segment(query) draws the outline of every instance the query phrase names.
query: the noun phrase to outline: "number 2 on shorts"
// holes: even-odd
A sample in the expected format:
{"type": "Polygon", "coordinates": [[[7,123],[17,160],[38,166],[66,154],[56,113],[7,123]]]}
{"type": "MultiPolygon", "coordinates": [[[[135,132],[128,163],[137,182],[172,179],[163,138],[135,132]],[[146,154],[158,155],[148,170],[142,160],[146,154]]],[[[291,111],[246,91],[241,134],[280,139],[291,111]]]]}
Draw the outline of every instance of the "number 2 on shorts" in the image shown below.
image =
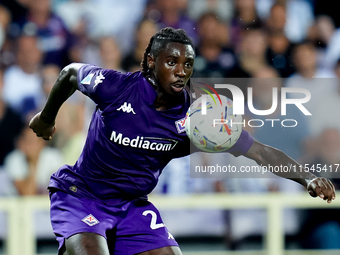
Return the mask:
{"type": "Polygon", "coordinates": [[[157,215],[154,211],[150,210],[146,210],[141,214],[144,216],[148,216],[146,215],[151,214],[152,218],[151,217],[150,228],[154,230],[155,229],[157,229],[165,226],[164,225],[163,223],[157,223],[159,224],[156,223],[157,219],[157,215]]]}

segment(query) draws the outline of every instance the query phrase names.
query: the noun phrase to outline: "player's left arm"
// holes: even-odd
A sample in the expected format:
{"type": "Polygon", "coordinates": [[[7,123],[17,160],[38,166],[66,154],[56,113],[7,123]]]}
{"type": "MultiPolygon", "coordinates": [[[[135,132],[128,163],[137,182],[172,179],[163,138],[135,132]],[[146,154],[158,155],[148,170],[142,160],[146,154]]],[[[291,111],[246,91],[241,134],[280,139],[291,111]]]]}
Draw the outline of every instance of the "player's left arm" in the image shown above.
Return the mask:
{"type": "Polygon", "coordinates": [[[56,129],[55,126],[55,120],[58,112],[63,103],[78,89],[77,78],[77,74],[81,66],[85,64],[77,63],[72,63],[62,69],[50,93],[46,103],[42,111],[38,113],[30,120],[29,127],[36,133],[38,137],[41,137],[45,140],[50,140],[54,134],[56,129]]]}
{"type": "MultiPolygon", "coordinates": [[[[319,197],[325,200],[329,203],[335,199],[335,190],[334,186],[331,181],[325,178],[317,176],[307,171],[294,171],[286,172],[282,171],[277,172],[275,171],[274,173],[279,176],[285,178],[293,180],[299,183],[304,186],[312,197],[319,197]]],[[[255,140],[252,145],[248,151],[245,156],[256,161],[260,165],[269,167],[270,166],[289,166],[289,169],[301,169],[300,164],[288,156],[280,150],[263,144],[255,140]]]]}

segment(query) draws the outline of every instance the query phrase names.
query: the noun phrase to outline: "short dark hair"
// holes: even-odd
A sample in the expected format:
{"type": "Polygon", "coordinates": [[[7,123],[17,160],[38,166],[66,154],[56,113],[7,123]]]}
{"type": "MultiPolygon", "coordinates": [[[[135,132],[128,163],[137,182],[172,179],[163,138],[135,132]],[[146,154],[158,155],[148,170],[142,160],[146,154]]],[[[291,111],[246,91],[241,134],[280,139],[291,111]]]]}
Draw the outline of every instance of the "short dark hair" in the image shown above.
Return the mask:
{"type": "Polygon", "coordinates": [[[147,62],[147,58],[148,54],[150,54],[154,57],[156,58],[161,50],[165,49],[168,43],[175,42],[191,45],[194,48],[192,41],[183,29],[176,29],[169,27],[167,27],[162,29],[154,35],[152,36],[146,49],[145,50],[142,62],[141,63],[141,71],[143,75],[147,75],[149,72],[149,68],[147,62]]]}

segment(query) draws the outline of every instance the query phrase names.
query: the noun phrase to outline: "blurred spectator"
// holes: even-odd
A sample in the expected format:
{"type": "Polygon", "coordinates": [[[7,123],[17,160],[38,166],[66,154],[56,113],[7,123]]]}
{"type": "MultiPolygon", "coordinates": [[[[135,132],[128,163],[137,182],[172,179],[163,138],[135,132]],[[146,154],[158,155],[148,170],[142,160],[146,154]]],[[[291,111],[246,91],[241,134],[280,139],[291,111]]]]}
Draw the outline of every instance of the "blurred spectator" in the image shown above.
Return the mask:
{"type": "Polygon", "coordinates": [[[129,72],[133,72],[139,70],[140,68],[140,64],[143,58],[146,47],[147,47],[151,37],[158,31],[158,27],[155,23],[150,20],[146,19],[145,19],[141,21],[137,27],[135,34],[134,46],[131,52],[125,56],[125,57],[122,62],[122,67],[125,71],[129,72]]]}
{"type": "Polygon", "coordinates": [[[59,16],[58,16],[51,10],[50,0],[35,0],[28,3],[29,10],[27,16],[27,22],[23,28],[23,33],[30,35],[36,35],[39,39],[39,48],[44,53],[43,64],[55,64],[62,68],[71,62],[76,61],[72,57],[72,48],[75,44],[74,37],[70,33],[59,16]]]}
{"type": "Polygon", "coordinates": [[[315,1],[314,6],[315,6],[314,10],[315,16],[322,15],[326,15],[330,17],[333,21],[335,25],[335,27],[340,27],[340,19],[338,10],[334,5],[329,3],[329,2],[321,0],[313,0],[315,1]]]}
{"type": "Polygon", "coordinates": [[[197,35],[195,29],[195,22],[186,15],[186,12],[183,12],[183,8],[180,4],[180,0],[165,1],[163,0],[154,0],[149,6],[146,14],[148,18],[152,20],[158,24],[160,28],[168,27],[172,27],[177,29],[180,28],[185,30],[195,45],[197,42],[197,35]]]}
{"type": "Polygon", "coordinates": [[[240,45],[242,35],[244,31],[251,29],[255,29],[262,28],[264,24],[258,15],[255,4],[257,0],[234,0],[234,7],[235,5],[234,13],[230,25],[231,29],[231,33],[232,45],[237,52],[238,52],[240,45]]]}
{"type": "Polygon", "coordinates": [[[286,35],[290,42],[296,43],[301,42],[306,39],[309,28],[313,25],[314,17],[313,10],[310,4],[304,0],[283,0],[286,4],[286,8],[287,16],[286,20],[285,29],[286,35]]]}
{"type": "Polygon", "coordinates": [[[314,44],[317,50],[318,54],[317,59],[318,57],[318,65],[322,68],[327,68],[328,66],[327,65],[326,52],[332,37],[335,32],[335,27],[334,23],[330,17],[325,15],[321,15],[316,18],[316,19],[313,26],[310,28],[308,36],[308,40],[312,41],[314,44]]]}
{"type": "Polygon", "coordinates": [[[3,89],[3,72],[4,71],[0,70],[0,145],[1,143],[0,150],[0,167],[3,165],[5,156],[12,151],[15,147],[15,142],[19,135],[24,125],[23,121],[20,115],[13,110],[3,99],[2,91],[3,89]]]}
{"type": "Polygon", "coordinates": [[[326,67],[330,68],[334,68],[337,62],[337,61],[340,57],[340,28],[338,27],[334,32],[331,37],[328,43],[328,47],[326,48],[325,57],[325,63],[326,67]]]}
{"type": "Polygon", "coordinates": [[[309,28],[312,26],[314,19],[314,15],[312,5],[308,1],[304,0],[257,0],[257,9],[262,19],[266,20],[271,17],[279,23],[275,23],[281,26],[286,35],[290,42],[294,43],[298,43],[304,41],[307,36],[309,28]],[[276,8],[276,7],[272,10],[273,5],[285,6],[285,10],[282,8],[276,8]],[[285,16],[285,20],[284,27],[282,21],[285,16]],[[273,10],[276,14],[271,13],[273,10]],[[274,16],[279,15],[276,17],[274,16]]]}
{"type": "MultiPolygon", "coordinates": [[[[294,48],[292,54],[293,63],[295,67],[296,71],[286,80],[285,87],[302,88],[307,89],[311,94],[311,99],[307,102],[304,105],[313,116],[317,107],[319,106],[320,102],[323,102],[324,98],[337,92],[337,85],[335,79],[319,79],[322,78],[337,78],[333,70],[319,68],[317,62],[317,52],[315,46],[310,42],[306,42],[298,44],[294,48]]],[[[291,98],[301,98],[301,94],[297,93],[290,93],[291,98]]],[[[310,120],[313,118],[309,118],[310,120]]]]}
{"type": "Polygon", "coordinates": [[[242,35],[238,55],[240,66],[243,70],[251,76],[255,73],[258,69],[268,65],[266,57],[266,52],[268,47],[267,36],[263,29],[252,29],[244,31],[242,35]]]}
{"type": "Polygon", "coordinates": [[[266,53],[267,62],[278,71],[281,77],[285,78],[291,75],[295,70],[292,63],[291,56],[293,46],[286,37],[282,30],[270,30],[268,33],[268,47],[266,53]]]}
{"type": "MultiPolygon", "coordinates": [[[[305,42],[296,45],[293,49],[292,56],[294,67],[295,65],[296,72],[291,75],[285,82],[285,87],[302,88],[310,92],[311,96],[308,102],[304,103],[303,106],[310,112],[311,116],[307,116],[308,125],[311,131],[311,136],[306,145],[306,149],[304,157],[308,159],[314,157],[315,153],[317,153],[314,138],[315,140],[316,131],[315,126],[318,125],[322,126],[322,125],[316,115],[319,107],[325,102],[326,98],[337,93],[337,82],[335,72],[329,69],[325,69],[318,67],[317,60],[317,53],[316,48],[312,42],[305,42]],[[326,78],[332,78],[330,79],[324,79],[326,78]]],[[[302,97],[301,93],[291,93],[288,94],[288,98],[300,98],[302,97]]],[[[321,115],[325,115],[324,111],[321,115]]]]}
{"type": "MultiPolygon", "coordinates": [[[[305,211],[305,219],[303,231],[301,233],[303,247],[307,249],[340,249],[340,241],[339,243],[340,236],[339,209],[310,209],[305,211]]],[[[317,140],[317,154],[313,161],[305,162],[314,174],[330,178],[335,186],[336,191],[340,188],[339,175],[339,169],[335,170],[339,168],[340,156],[340,136],[339,127],[335,128],[326,128],[320,134],[317,140]]]]}
{"type": "MultiPolygon", "coordinates": [[[[262,120],[264,124],[260,127],[252,127],[252,134],[256,139],[265,144],[272,146],[281,150],[289,156],[298,161],[303,155],[306,144],[305,143],[309,138],[310,133],[307,118],[303,113],[292,105],[287,105],[287,112],[285,116],[281,116],[281,103],[279,96],[278,97],[276,110],[272,114],[259,116],[249,113],[249,118],[262,120]],[[292,119],[296,121],[297,125],[293,127],[285,127],[280,123],[285,119],[292,119]],[[268,119],[273,119],[278,120],[271,122],[265,120],[268,119]]],[[[270,67],[265,67],[260,69],[254,74],[251,86],[253,89],[253,105],[256,110],[268,110],[273,108],[273,89],[277,88],[277,94],[275,95],[280,95],[282,84],[282,80],[276,70],[270,67]]],[[[288,122],[284,125],[292,125],[295,123],[288,122]]],[[[259,122],[256,122],[251,125],[257,126],[259,122]]]]}
{"type": "Polygon", "coordinates": [[[100,66],[107,69],[122,70],[121,65],[121,52],[117,43],[115,39],[111,37],[104,37],[100,39],[99,50],[101,63],[100,66]]]}
{"type": "Polygon", "coordinates": [[[69,0],[71,1],[66,1],[56,4],[55,12],[61,17],[67,27],[74,35],[79,36],[84,36],[91,31],[88,31],[91,21],[91,16],[93,5],[90,0],[69,0]]]}
{"type": "Polygon", "coordinates": [[[94,26],[89,28],[89,34],[91,34],[93,39],[97,37],[111,36],[115,37],[123,55],[127,54],[131,50],[134,37],[134,32],[138,22],[142,19],[144,10],[146,5],[146,0],[123,0],[125,1],[117,0],[90,0],[91,4],[96,8],[92,8],[94,20],[96,22],[94,26]]]}
{"type": "Polygon", "coordinates": [[[334,179],[333,182],[337,191],[340,187],[340,172],[336,170],[340,170],[339,161],[340,163],[340,133],[339,129],[340,127],[339,122],[337,126],[333,127],[324,128],[317,138],[318,153],[314,159],[314,162],[308,162],[311,166],[319,164],[322,166],[322,170],[314,168],[321,175],[327,178],[334,179]]]}
{"type": "Polygon", "coordinates": [[[260,17],[260,18],[264,20],[268,18],[269,17],[270,9],[272,6],[276,1],[277,0],[256,0],[256,7],[258,14],[260,17]]]}
{"type": "Polygon", "coordinates": [[[61,18],[64,22],[69,31],[74,35],[76,44],[72,48],[72,59],[78,62],[83,62],[82,59],[83,52],[93,40],[96,40],[97,36],[92,35],[94,29],[95,19],[95,9],[91,0],[72,0],[70,1],[64,1],[56,3],[55,11],[61,18]]]}
{"type": "Polygon", "coordinates": [[[19,195],[29,195],[48,194],[47,188],[51,174],[58,170],[63,161],[61,153],[57,150],[46,146],[46,142],[42,139],[37,137],[30,128],[26,127],[22,132],[17,143],[17,149],[8,154],[5,160],[4,167],[15,186],[19,195]]]}
{"type": "Polygon", "coordinates": [[[6,7],[1,6],[1,2],[0,4],[0,52],[1,50],[4,42],[6,38],[6,36],[7,28],[10,22],[11,18],[9,11],[5,8],[6,7]]]}
{"type": "Polygon", "coordinates": [[[42,54],[37,45],[37,38],[33,36],[22,36],[16,40],[16,48],[17,64],[10,67],[4,72],[4,80],[3,97],[6,102],[23,116],[29,112],[37,109],[43,98],[43,93],[41,85],[41,79],[39,73],[39,69],[41,65],[42,54]]]}
{"type": "MultiPolygon", "coordinates": [[[[337,85],[337,89],[332,93],[330,93],[326,96],[320,97],[319,102],[320,102],[316,108],[310,123],[311,123],[310,127],[312,132],[313,137],[318,137],[324,129],[331,128],[337,129],[340,133],[340,120],[335,116],[338,116],[340,107],[340,60],[336,64],[335,72],[337,79],[334,79],[337,85]]],[[[317,147],[317,144],[313,145],[317,147]]]]}
{"type": "Polygon", "coordinates": [[[84,50],[81,62],[87,63],[110,69],[114,69],[119,71],[123,71],[121,65],[121,52],[119,46],[116,41],[114,37],[101,37],[96,40],[91,42],[84,50]]]}
{"type": "Polygon", "coordinates": [[[269,16],[266,20],[266,26],[269,30],[274,31],[285,31],[285,26],[287,22],[287,17],[285,1],[276,1],[272,6],[270,9],[269,16]]]}
{"type": "Polygon", "coordinates": [[[220,21],[214,13],[205,13],[198,19],[198,29],[199,39],[198,46],[196,49],[196,54],[193,77],[208,78],[212,77],[216,78],[227,77],[239,77],[243,75],[239,72],[237,60],[234,52],[232,48],[228,47],[228,27],[220,21]]]}
{"type": "Polygon", "coordinates": [[[295,46],[292,53],[293,63],[295,65],[296,73],[292,74],[291,78],[302,77],[307,79],[316,78],[335,78],[335,73],[330,69],[325,69],[319,68],[317,61],[317,54],[316,47],[312,43],[307,41],[299,44],[295,46]]]}
{"type": "Polygon", "coordinates": [[[234,9],[233,4],[233,0],[188,0],[188,7],[187,9],[189,17],[193,19],[194,20],[198,20],[204,13],[208,12],[212,12],[216,13],[216,15],[221,22],[229,22],[233,15],[234,9]]]}
{"type": "Polygon", "coordinates": [[[11,19],[11,21],[8,32],[11,37],[15,37],[19,36],[22,27],[25,23],[26,21],[26,17],[28,10],[27,5],[30,0],[0,0],[0,5],[1,5],[6,8],[10,15],[11,19]]]}
{"type": "Polygon", "coordinates": [[[138,22],[142,19],[145,6],[147,0],[127,0],[123,1],[119,0],[71,0],[57,3],[55,8],[57,13],[61,16],[69,28],[75,35],[85,37],[90,41],[103,37],[108,37],[112,36],[116,38],[123,55],[127,54],[131,50],[135,28],[138,22]]]}
{"type": "Polygon", "coordinates": [[[0,68],[3,69],[7,68],[9,65],[13,64],[14,60],[14,55],[12,51],[11,46],[13,43],[12,38],[8,37],[9,33],[12,29],[11,23],[12,19],[11,11],[8,7],[3,4],[6,4],[0,1],[0,68]]]}

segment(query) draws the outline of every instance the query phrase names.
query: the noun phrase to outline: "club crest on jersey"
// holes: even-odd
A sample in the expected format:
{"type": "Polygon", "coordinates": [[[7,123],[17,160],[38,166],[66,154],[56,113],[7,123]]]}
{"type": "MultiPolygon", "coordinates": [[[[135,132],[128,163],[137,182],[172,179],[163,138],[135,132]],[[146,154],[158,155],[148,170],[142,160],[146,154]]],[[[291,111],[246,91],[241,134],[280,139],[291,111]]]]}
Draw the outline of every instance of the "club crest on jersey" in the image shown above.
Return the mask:
{"type": "Polygon", "coordinates": [[[81,84],[88,85],[92,84],[91,83],[91,81],[94,75],[94,73],[91,73],[87,75],[81,82],[81,84]]]}
{"type": "Polygon", "coordinates": [[[178,133],[186,132],[185,131],[185,125],[186,117],[183,118],[179,120],[175,121],[175,123],[178,133]]]}
{"type": "Polygon", "coordinates": [[[99,223],[99,221],[91,214],[90,214],[81,220],[83,221],[83,222],[90,226],[93,226],[99,223]]]}

